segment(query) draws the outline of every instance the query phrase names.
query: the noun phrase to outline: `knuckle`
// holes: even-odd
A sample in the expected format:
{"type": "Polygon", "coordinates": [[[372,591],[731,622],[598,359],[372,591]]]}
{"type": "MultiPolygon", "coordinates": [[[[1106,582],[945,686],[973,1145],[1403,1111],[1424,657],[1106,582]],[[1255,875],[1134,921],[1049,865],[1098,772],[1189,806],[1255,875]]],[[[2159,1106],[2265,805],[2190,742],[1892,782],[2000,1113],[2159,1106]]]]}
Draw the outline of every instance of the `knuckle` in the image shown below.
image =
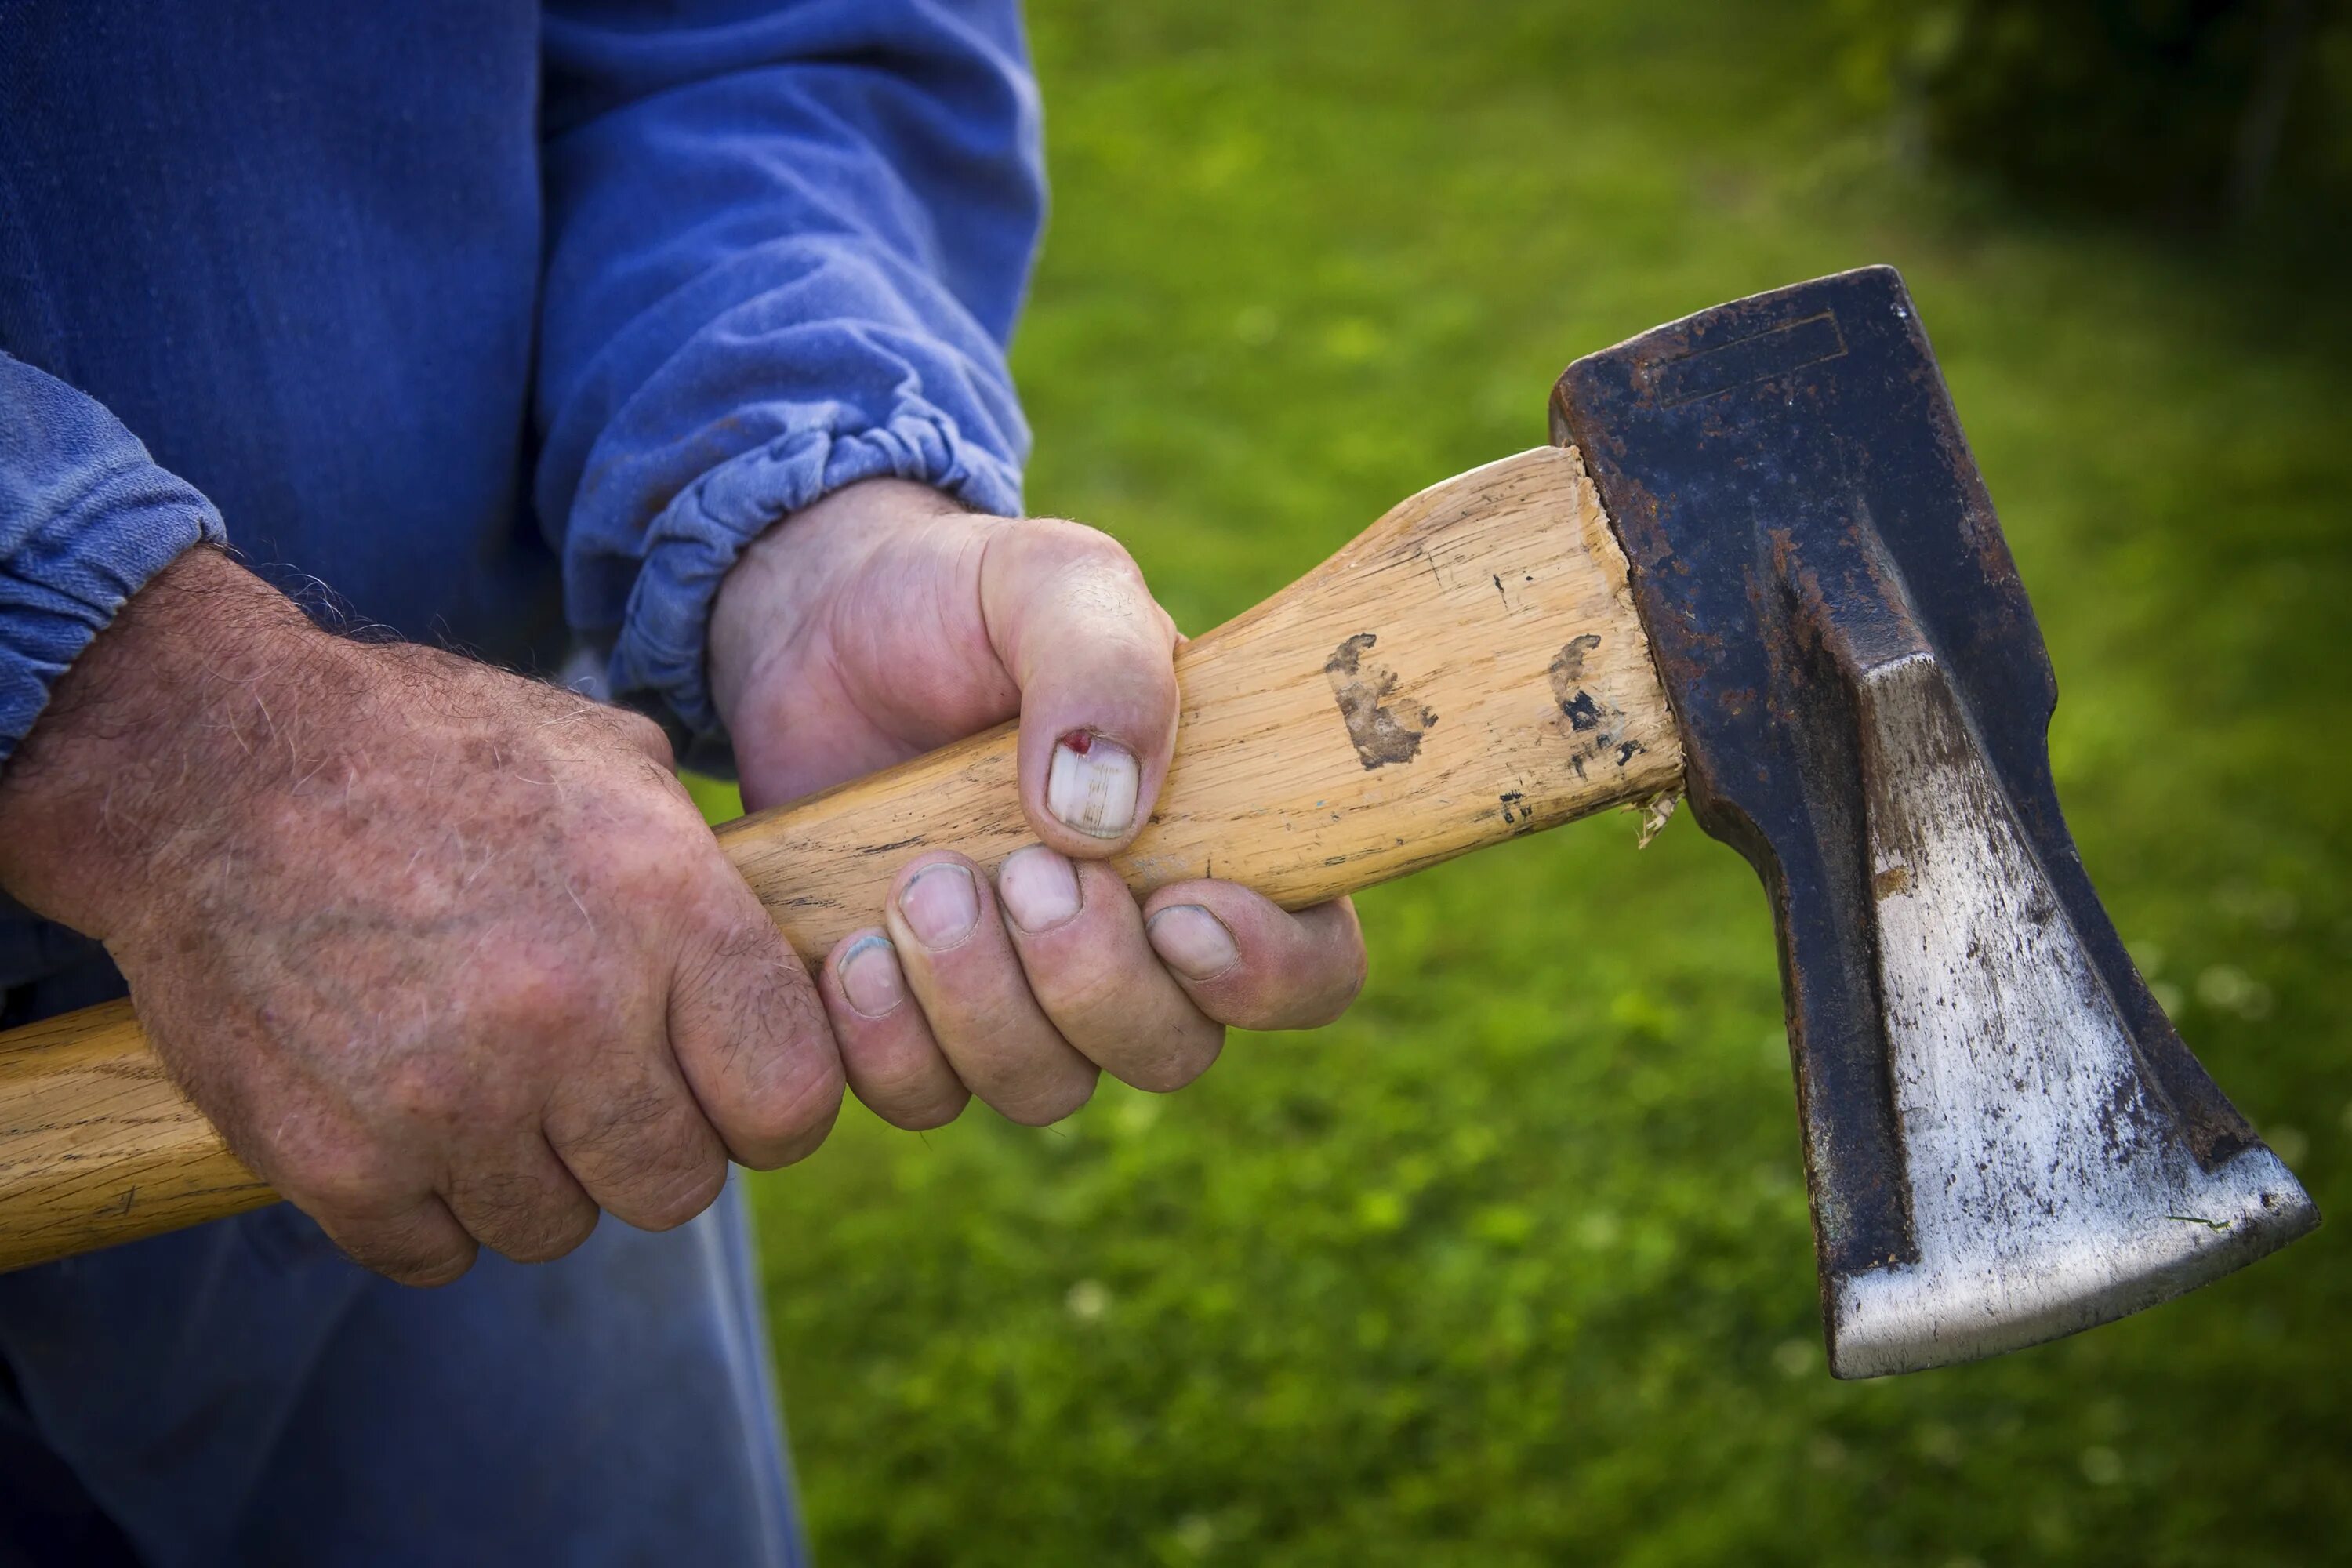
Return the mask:
{"type": "Polygon", "coordinates": [[[1092,1037],[1116,1038],[1132,1032],[1135,1023],[1134,997],[1138,987],[1135,963],[1121,963],[1107,952],[1072,964],[1042,966],[1032,981],[1038,1002],[1050,1017],[1064,1025],[1066,1032],[1074,1028],[1092,1037]]]}
{"type": "Polygon", "coordinates": [[[482,1243],[519,1262],[549,1261],[573,1250],[593,1230],[598,1211],[562,1182],[525,1171],[506,1170],[467,1176],[453,1184],[450,1203],[462,1224],[482,1243]]]}
{"type": "Polygon", "coordinates": [[[280,1144],[265,1162],[272,1183],[307,1209],[368,1212],[380,1209],[399,1194],[371,1140],[341,1131],[319,1130],[280,1144]]]}
{"type": "Polygon", "coordinates": [[[922,1055],[908,1051],[901,1058],[869,1063],[856,1074],[855,1087],[858,1097],[879,1119],[904,1131],[926,1131],[948,1124],[959,1117],[971,1098],[971,1093],[953,1075],[922,1055]]]}
{"type": "Polygon", "coordinates": [[[634,802],[623,826],[577,847],[583,877],[608,892],[622,909],[663,910],[695,900],[729,871],[714,840],[687,801],[657,800],[650,810],[642,797],[634,802]]]}
{"type": "Polygon", "coordinates": [[[467,1273],[478,1257],[478,1246],[460,1230],[421,1221],[414,1211],[398,1222],[352,1225],[335,1222],[331,1216],[320,1216],[334,1246],[354,1263],[401,1284],[419,1288],[434,1288],[449,1284],[467,1273]]]}
{"type": "Polygon", "coordinates": [[[591,1204],[565,1204],[532,1216],[530,1226],[500,1238],[495,1248],[513,1261],[524,1263],[551,1262],[571,1253],[588,1239],[596,1227],[600,1212],[591,1204]]]}
{"type": "Polygon", "coordinates": [[[346,1253],[362,1265],[400,1284],[421,1289],[436,1289],[454,1283],[468,1272],[478,1256],[478,1247],[469,1244],[429,1250],[393,1247],[376,1256],[346,1247],[346,1253]]]}
{"type": "Polygon", "coordinates": [[[1260,1031],[1319,1027],[1336,1020],[1353,1004],[1366,982],[1366,961],[1360,945],[1339,963],[1298,962],[1238,988],[1227,1022],[1260,1031]]]}
{"type": "Polygon", "coordinates": [[[623,743],[642,751],[666,763],[673,757],[673,752],[667,733],[659,724],[645,715],[631,710],[615,707],[604,707],[601,710],[612,714],[615,736],[623,743]]]}
{"type": "Polygon", "coordinates": [[[1044,520],[1034,525],[1042,531],[1034,542],[1041,557],[1050,564],[1045,575],[1065,603],[1081,606],[1109,620],[1133,623],[1140,635],[1147,620],[1156,634],[1165,617],[1153,598],[1139,564],[1121,543],[1097,529],[1061,520],[1044,520]]]}
{"type": "Polygon", "coordinates": [[[874,1107],[876,1113],[891,1125],[907,1131],[927,1131],[950,1124],[960,1117],[971,1100],[971,1093],[960,1087],[952,1090],[932,1090],[927,1094],[891,1103],[887,1109],[874,1107]]]}
{"type": "Polygon", "coordinates": [[[759,918],[723,922],[716,929],[699,973],[691,975],[686,992],[693,999],[673,1026],[682,1055],[711,1059],[719,1098],[709,1102],[734,1152],[748,1165],[766,1170],[801,1158],[824,1141],[837,1116],[845,1083],[844,1068],[816,986],[772,923],[759,918]]]}
{"type": "Polygon", "coordinates": [[[836,1058],[814,1063],[810,1070],[773,1076],[748,1090],[735,1114],[740,1131],[730,1141],[744,1163],[755,1169],[767,1170],[792,1163],[814,1152],[830,1133],[840,1111],[845,1079],[836,1058]]]}
{"type": "Polygon", "coordinates": [[[1055,1073],[1049,1079],[999,1096],[990,1103],[1006,1119],[1021,1125],[1044,1128],[1076,1113],[1092,1099],[1100,1072],[1089,1064],[1055,1073]]]}
{"type": "Polygon", "coordinates": [[[1136,1063],[1125,1066],[1115,1075],[1130,1087],[1154,1093],[1170,1093],[1188,1086],[1205,1073],[1219,1058],[1224,1042],[1224,1029],[1213,1024],[1206,1031],[1193,1032],[1136,1063]]]}
{"type": "Polygon", "coordinates": [[[1020,526],[1028,534],[1034,547],[1066,560],[1108,566],[1141,575],[1128,550],[1117,539],[1097,528],[1067,519],[1042,518],[1024,520],[1020,526]]]}
{"type": "Polygon", "coordinates": [[[552,1124],[550,1130],[561,1152],[623,1170],[642,1167],[667,1152],[661,1143],[665,1124],[679,1110],[666,1087],[643,1082],[633,1088],[624,1084],[602,1086],[601,1097],[587,1109],[587,1114],[559,1131],[552,1124]]]}
{"type": "Polygon", "coordinates": [[[470,1271],[478,1255],[478,1248],[453,1252],[441,1258],[422,1263],[401,1273],[387,1275],[397,1282],[419,1289],[439,1289],[455,1283],[470,1271]]]}
{"type": "Polygon", "coordinates": [[[1052,996],[1040,995],[1040,1003],[1063,1036],[1091,1057],[1097,1054],[1088,1047],[1099,1043],[1111,1056],[1139,1056],[1139,1042],[1155,1034],[1164,1013],[1164,1003],[1147,1011],[1136,1005],[1136,994],[1150,996],[1156,988],[1111,979],[1052,996]]]}
{"type": "Polygon", "coordinates": [[[705,1212],[722,1192],[727,1177],[727,1163],[723,1158],[712,1157],[694,1162],[650,1189],[632,1203],[630,1212],[622,1217],[639,1228],[658,1232],[677,1228],[705,1212]]]}
{"type": "Polygon", "coordinates": [[[478,1108],[478,1097],[472,1091],[467,1070],[460,1059],[434,1052],[405,1056],[388,1066],[380,1076],[375,1091],[383,1108],[394,1121],[409,1126],[447,1130],[462,1124],[478,1108]]]}
{"type": "Polygon", "coordinates": [[[708,910],[698,920],[707,991],[737,997],[742,1016],[725,1020],[742,1035],[795,1033],[807,1029],[821,1017],[821,1008],[803,965],[763,911],[743,912],[730,897],[722,907],[708,910]]]}
{"type": "Polygon", "coordinates": [[[667,1085],[647,1084],[632,1092],[614,1093],[596,1109],[593,1120],[556,1142],[559,1155],[605,1209],[634,1226],[657,1230],[671,1228],[698,1214],[716,1195],[726,1177],[726,1158],[719,1140],[698,1112],[667,1085]]]}
{"type": "Polygon", "coordinates": [[[591,1010],[587,1001],[599,982],[589,964],[550,952],[535,942],[511,941],[486,952],[472,1001],[483,1026],[509,1041],[518,1036],[530,1039],[559,1031],[591,1010]]]}

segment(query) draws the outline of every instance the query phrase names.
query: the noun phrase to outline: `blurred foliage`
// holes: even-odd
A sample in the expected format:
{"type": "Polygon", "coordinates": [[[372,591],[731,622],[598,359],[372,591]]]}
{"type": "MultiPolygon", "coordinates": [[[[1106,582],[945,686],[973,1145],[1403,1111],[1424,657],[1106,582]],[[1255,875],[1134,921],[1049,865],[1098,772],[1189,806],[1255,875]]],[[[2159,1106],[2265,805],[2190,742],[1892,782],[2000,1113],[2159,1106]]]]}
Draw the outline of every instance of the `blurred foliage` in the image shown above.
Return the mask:
{"type": "MultiPolygon", "coordinates": [[[[1365,896],[1374,980],[1349,1019],[1316,1036],[1237,1037],[1201,1086],[1163,1100],[1110,1085],[1062,1128],[1013,1128],[982,1109],[920,1138],[852,1111],[818,1157],[758,1184],[778,1363],[821,1558],[835,1564],[2304,1564],[2340,1558],[2352,1533],[2350,1258],[2340,1230],[2127,1322],[1986,1364],[1855,1386],[1825,1376],[1769,918],[1747,868],[1679,818],[1647,851],[1616,816],[1498,849],[1365,896]]],[[[2053,760],[2087,865],[2192,1045],[2340,1220],[2352,1207],[2352,682],[2346,679],[2352,317],[2334,290],[2280,278],[2256,246],[2179,250],[2012,211],[1890,159],[1828,68],[1851,35],[1828,13],[1714,0],[1490,0],[1475,7],[1340,0],[1033,0],[1057,189],[1055,220],[1016,358],[1038,434],[1031,502],[1118,531],[1186,628],[1198,631],[1281,587],[1414,488],[1544,438],[1544,393],[1567,358],[1725,298],[1868,260],[1900,264],[1921,303],[2061,674],[2053,760]]]]}
{"type": "Polygon", "coordinates": [[[2273,194],[2285,204],[2324,207],[2341,227],[2339,204],[2352,201],[2352,13],[2336,0],[1831,0],[1847,30],[1843,79],[1862,104],[1886,112],[1906,146],[1994,174],[2014,190],[2117,211],[2189,219],[2248,218],[2273,194]]]}

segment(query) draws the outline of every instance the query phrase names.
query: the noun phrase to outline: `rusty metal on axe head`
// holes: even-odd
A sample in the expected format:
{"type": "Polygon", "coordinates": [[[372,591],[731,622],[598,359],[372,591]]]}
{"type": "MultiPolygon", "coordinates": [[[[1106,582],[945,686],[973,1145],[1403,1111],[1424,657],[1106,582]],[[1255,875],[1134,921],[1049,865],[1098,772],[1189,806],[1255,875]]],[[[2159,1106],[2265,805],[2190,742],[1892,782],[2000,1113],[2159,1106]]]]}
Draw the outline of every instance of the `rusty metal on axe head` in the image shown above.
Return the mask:
{"type": "Polygon", "coordinates": [[[1849,1378],[1926,1368],[2031,1344],[2123,1315],[2201,1284],[2283,1246],[2319,1223],[2311,1199],[2195,1061],[2148,992],[2093,890],[2059,809],[2045,744],[2056,687],[2036,623],[1910,298],[1894,269],[1875,267],[1801,284],[1707,310],[1575,363],[1554,394],[1554,436],[1581,448],[1630,560],[1635,600],[1684,736],[1693,813],[1706,832],[1738,847],[1763,878],[1776,919],[1832,1372],[1849,1378]]]}

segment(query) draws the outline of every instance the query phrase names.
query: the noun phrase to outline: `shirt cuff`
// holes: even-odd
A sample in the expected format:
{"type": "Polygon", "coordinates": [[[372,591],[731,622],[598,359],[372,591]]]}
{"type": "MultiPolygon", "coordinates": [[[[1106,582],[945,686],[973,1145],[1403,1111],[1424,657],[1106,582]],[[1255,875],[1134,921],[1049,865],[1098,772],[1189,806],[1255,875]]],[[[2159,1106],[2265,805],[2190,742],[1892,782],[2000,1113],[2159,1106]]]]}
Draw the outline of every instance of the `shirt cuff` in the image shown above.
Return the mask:
{"type": "Polygon", "coordinates": [[[719,465],[678,493],[654,522],[609,665],[615,693],[647,693],[658,699],[698,742],[713,740],[721,726],[710,696],[707,662],[707,626],[720,583],[747,545],[775,521],[845,486],[868,479],[893,478],[929,484],[980,511],[1018,516],[1022,492],[1018,471],[986,447],[961,436],[952,417],[915,399],[879,426],[836,427],[837,405],[814,409],[814,422],[719,465]]]}
{"type": "Polygon", "coordinates": [[[217,512],[195,489],[150,461],[126,433],[121,454],[77,478],[87,481],[58,497],[58,505],[0,551],[0,765],[5,765],[48,704],[56,681],[114,617],[127,600],[186,550],[203,542],[225,543],[226,531],[217,512]]]}

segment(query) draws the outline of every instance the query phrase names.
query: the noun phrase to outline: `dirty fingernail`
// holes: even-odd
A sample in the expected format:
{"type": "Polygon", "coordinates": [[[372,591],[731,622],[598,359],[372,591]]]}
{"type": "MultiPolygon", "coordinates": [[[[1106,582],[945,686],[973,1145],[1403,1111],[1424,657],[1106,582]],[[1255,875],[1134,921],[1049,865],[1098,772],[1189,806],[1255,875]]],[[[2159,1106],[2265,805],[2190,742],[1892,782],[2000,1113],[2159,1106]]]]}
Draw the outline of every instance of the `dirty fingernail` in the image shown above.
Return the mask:
{"type": "Polygon", "coordinates": [[[1075,872],[1068,859],[1042,846],[1032,846],[1016,852],[1003,864],[997,877],[998,895],[1017,926],[1029,932],[1044,931],[1069,920],[1080,910],[1081,895],[1075,872]]]}
{"type": "Polygon", "coordinates": [[[954,944],[969,933],[978,919],[978,900],[971,871],[960,864],[943,863],[925,868],[908,882],[899,895],[899,908],[912,931],[926,946],[937,948],[954,944]]]}
{"type": "Polygon", "coordinates": [[[1075,731],[1058,740],[1052,756],[1046,795],[1048,811],[1068,826],[1092,837],[1112,838],[1123,836],[1133,824],[1140,772],[1134,755],[1116,742],[1083,731],[1075,731]]]}
{"type": "Polygon", "coordinates": [[[895,1009],[905,997],[904,982],[892,944],[883,936],[869,933],[853,943],[839,961],[838,973],[844,993],[852,1008],[866,1016],[880,1016],[895,1009]]]}
{"type": "Polygon", "coordinates": [[[1239,955],[1232,933],[1211,911],[1200,906],[1176,905],[1157,912],[1147,924],[1148,938],[1161,960],[1185,976],[1197,981],[1213,978],[1234,965],[1239,955]]]}

